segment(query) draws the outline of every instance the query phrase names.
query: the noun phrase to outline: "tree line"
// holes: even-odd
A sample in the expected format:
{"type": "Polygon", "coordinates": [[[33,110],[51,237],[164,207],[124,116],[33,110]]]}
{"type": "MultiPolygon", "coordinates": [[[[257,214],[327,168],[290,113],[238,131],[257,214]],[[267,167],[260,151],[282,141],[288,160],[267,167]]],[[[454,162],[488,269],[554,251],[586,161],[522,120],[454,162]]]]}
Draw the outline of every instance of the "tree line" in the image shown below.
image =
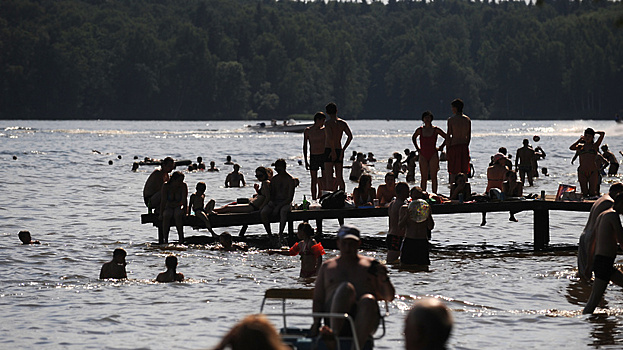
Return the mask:
{"type": "Polygon", "coordinates": [[[337,102],[340,114],[350,119],[375,118],[418,118],[425,109],[447,117],[451,100],[460,96],[466,103],[465,113],[476,119],[549,119],[610,118],[622,110],[623,82],[623,5],[619,2],[584,0],[548,0],[540,2],[476,0],[390,1],[337,2],[280,0],[2,0],[0,4],[0,119],[157,119],[180,120],[225,119],[281,119],[297,114],[312,114],[331,101],[337,102]]]}

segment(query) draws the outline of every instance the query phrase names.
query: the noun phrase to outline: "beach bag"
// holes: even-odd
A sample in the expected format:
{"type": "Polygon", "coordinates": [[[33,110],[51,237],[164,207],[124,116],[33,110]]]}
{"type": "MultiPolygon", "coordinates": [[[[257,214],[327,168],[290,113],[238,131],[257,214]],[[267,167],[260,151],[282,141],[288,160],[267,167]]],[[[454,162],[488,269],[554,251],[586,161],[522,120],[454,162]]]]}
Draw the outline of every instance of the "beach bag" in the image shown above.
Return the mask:
{"type": "Polygon", "coordinates": [[[339,190],[323,195],[319,200],[320,204],[323,209],[340,209],[344,208],[346,196],[344,190],[339,190]]]}

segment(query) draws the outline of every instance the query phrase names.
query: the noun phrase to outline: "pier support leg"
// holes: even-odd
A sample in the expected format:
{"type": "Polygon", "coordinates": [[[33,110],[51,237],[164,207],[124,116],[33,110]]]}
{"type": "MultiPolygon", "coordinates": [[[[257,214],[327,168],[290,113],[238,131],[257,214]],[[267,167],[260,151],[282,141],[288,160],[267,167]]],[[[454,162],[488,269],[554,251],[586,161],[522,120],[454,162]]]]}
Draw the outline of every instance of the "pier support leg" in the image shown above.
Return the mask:
{"type": "Polygon", "coordinates": [[[165,243],[164,238],[163,226],[161,222],[158,226],[157,224],[158,232],[158,242],[159,244],[163,244],[165,243]]]}
{"type": "Polygon", "coordinates": [[[544,249],[548,245],[550,240],[549,229],[549,211],[544,209],[538,209],[534,211],[534,225],[533,229],[534,233],[534,247],[535,251],[539,251],[544,249]]]}
{"type": "Polygon", "coordinates": [[[318,239],[322,238],[323,233],[322,232],[322,219],[316,219],[316,238],[318,239]]]}
{"type": "Polygon", "coordinates": [[[246,233],[248,226],[249,225],[243,225],[240,230],[238,236],[239,234],[239,237],[245,236],[243,235],[246,233]]]}
{"type": "Polygon", "coordinates": [[[289,220],[288,223],[288,236],[291,237],[295,237],[296,235],[295,230],[294,232],[294,227],[293,220],[289,220]]]}

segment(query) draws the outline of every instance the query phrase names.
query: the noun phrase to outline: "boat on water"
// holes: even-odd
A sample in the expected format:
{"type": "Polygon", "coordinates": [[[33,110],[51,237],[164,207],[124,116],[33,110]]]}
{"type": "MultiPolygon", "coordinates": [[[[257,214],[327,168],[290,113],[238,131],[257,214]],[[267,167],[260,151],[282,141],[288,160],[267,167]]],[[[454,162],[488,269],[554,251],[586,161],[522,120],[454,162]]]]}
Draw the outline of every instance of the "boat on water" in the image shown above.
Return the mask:
{"type": "Polygon", "coordinates": [[[297,123],[294,119],[285,120],[281,122],[273,119],[269,124],[262,122],[258,123],[254,125],[247,125],[247,127],[259,132],[267,131],[274,132],[289,132],[300,133],[304,132],[305,128],[313,125],[313,123],[297,123]]]}
{"type": "MultiPolygon", "coordinates": [[[[275,288],[266,290],[260,310],[264,315],[282,318],[282,326],[279,331],[283,341],[294,349],[301,350],[328,350],[329,348],[322,336],[311,337],[308,332],[314,316],[324,318],[337,317],[344,318],[350,328],[351,334],[356,334],[356,331],[354,319],[347,314],[327,313],[300,313],[286,312],[286,304],[291,305],[293,300],[306,300],[311,301],[313,298],[313,289],[286,289],[275,288]],[[281,313],[264,313],[264,308],[268,300],[279,300],[281,303],[281,313]],[[292,320],[294,318],[302,318],[307,320],[306,327],[288,326],[288,319],[292,320]]],[[[382,334],[369,339],[363,344],[359,344],[356,337],[346,337],[340,336],[334,338],[335,348],[340,349],[371,350],[374,348],[374,341],[383,337],[386,333],[384,317],[389,314],[387,302],[385,304],[385,314],[381,313],[381,320],[380,322],[382,334]]]]}

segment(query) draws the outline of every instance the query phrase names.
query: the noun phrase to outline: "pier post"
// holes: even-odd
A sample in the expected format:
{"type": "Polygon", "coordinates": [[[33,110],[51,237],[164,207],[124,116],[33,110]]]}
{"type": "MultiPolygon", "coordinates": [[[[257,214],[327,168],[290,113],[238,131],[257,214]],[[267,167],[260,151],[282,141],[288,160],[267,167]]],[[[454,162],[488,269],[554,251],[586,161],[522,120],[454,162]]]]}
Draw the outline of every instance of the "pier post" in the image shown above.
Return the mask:
{"type": "Polygon", "coordinates": [[[549,230],[549,210],[545,209],[534,209],[534,221],[533,225],[534,239],[534,250],[537,251],[543,250],[549,243],[550,239],[549,230]]]}

